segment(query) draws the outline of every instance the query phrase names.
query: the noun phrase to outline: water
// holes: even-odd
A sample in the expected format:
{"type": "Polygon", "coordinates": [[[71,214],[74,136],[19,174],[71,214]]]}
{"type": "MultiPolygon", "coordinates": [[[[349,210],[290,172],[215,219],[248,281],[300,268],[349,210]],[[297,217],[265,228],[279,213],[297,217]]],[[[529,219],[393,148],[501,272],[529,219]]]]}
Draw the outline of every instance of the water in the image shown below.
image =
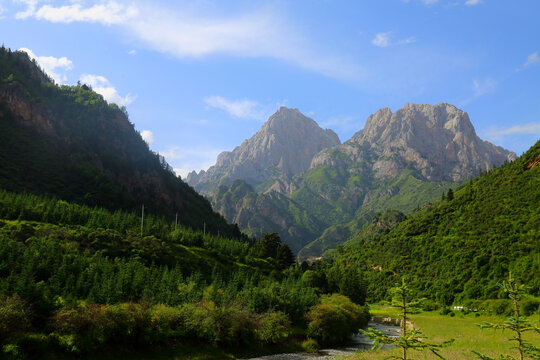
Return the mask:
{"type": "MultiPolygon", "coordinates": [[[[271,355],[248,359],[246,360],[302,360],[307,359],[311,360],[324,359],[331,359],[347,355],[350,355],[358,351],[367,350],[371,348],[372,341],[361,334],[356,334],[351,337],[351,342],[347,346],[338,348],[321,350],[318,354],[298,353],[291,353],[271,355]]],[[[375,322],[369,322],[367,326],[380,331],[390,336],[398,336],[400,328],[398,326],[383,324],[375,322]]]]}

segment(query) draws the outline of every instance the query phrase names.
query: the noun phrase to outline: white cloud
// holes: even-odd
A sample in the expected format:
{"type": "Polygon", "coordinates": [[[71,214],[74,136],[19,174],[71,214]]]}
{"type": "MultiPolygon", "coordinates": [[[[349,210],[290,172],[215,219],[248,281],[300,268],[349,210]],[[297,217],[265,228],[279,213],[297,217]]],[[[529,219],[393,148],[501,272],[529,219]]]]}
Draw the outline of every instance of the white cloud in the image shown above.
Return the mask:
{"type": "Polygon", "coordinates": [[[540,136],[540,123],[529,123],[531,124],[518,125],[507,128],[493,128],[489,129],[486,133],[486,137],[492,140],[499,140],[503,137],[509,135],[533,135],[540,136]]]}
{"type": "Polygon", "coordinates": [[[473,80],[473,84],[474,96],[477,97],[490,93],[491,93],[495,90],[497,85],[496,81],[490,78],[487,78],[483,80],[479,80],[475,79],[473,80]]]}
{"type": "Polygon", "coordinates": [[[73,66],[73,62],[66,57],[61,57],[59,58],[51,56],[38,56],[32,52],[29,48],[20,48],[19,50],[27,53],[31,58],[36,60],[36,61],[45,72],[58,83],[64,83],[67,81],[67,77],[64,71],[72,70],[73,66]]]}
{"type": "Polygon", "coordinates": [[[481,1],[482,0],[467,0],[465,3],[465,5],[470,6],[478,5],[481,1]]]}
{"type": "Polygon", "coordinates": [[[540,62],[540,57],[538,56],[538,52],[536,52],[531,54],[527,57],[527,61],[525,62],[523,66],[524,68],[534,64],[539,64],[540,62]]]}
{"type": "Polygon", "coordinates": [[[492,93],[496,90],[497,86],[497,82],[491,78],[486,78],[481,80],[477,79],[473,79],[472,84],[472,90],[473,94],[468,98],[462,101],[457,104],[459,106],[463,106],[468,104],[474,100],[478,98],[487,94],[492,93]]]}
{"type": "Polygon", "coordinates": [[[34,15],[38,4],[41,0],[16,0],[16,2],[21,3],[26,5],[26,10],[19,12],[16,13],[15,16],[16,19],[25,19],[34,15]]]}
{"type": "Polygon", "coordinates": [[[143,130],[140,134],[144,141],[149,145],[150,145],[153,143],[154,139],[153,133],[149,130],[143,130]]]}
{"type": "Polygon", "coordinates": [[[382,33],[377,33],[372,41],[372,44],[379,47],[386,47],[389,45],[390,41],[391,32],[384,32],[382,33]]]}
{"type": "Polygon", "coordinates": [[[126,6],[114,1],[108,1],[110,2],[100,3],[84,9],[81,4],[77,3],[58,7],[54,7],[50,5],[44,5],[32,14],[36,19],[45,20],[56,23],[84,22],[99,23],[106,25],[119,24],[126,22],[136,16],[138,12],[134,6],[126,6]]]}
{"type": "Polygon", "coordinates": [[[111,103],[115,103],[121,106],[127,106],[135,100],[135,97],[129,94],[124,97],[120,96],[115,88],[111,84],[108,79],[103,76],[87,74],[83,74],[80,79],[81,82],[90,85],[94,91],[102,95],[107,102],[111,103]]]}
{"type": "Polygon", "coordinates": [[[161,152],[160,153],[173,168],[176,174],[185,179],[190,171],[196,170],[194,171],[206,170],[215,163],[217,156],[223,151],[219,149],[201,147],[193,148],[182,148],[178,146],[173,146],[166,150],[161,152]]]}
{"type": "Polygon", "coordinates": [[[429,5],[434,4],[438,2],[438,0],[422,0],[422,1],[424,4],[429,5]]]}
{"type": "Polygon", "coordinates": [[[133,49],[127,52],[129,53],[127,54],[131,55],[135,55],[136,54],[136,50],[133,49]]]}
{"type": "Polygon", "coordinates": [[[268,57],[287,61],[298,66],[323,75],[348,81],[357,81],[366,78],[365,70],[350,58],[332,56],[316,49],[292,26],[286,22],[284,17],[268,8],[255,12],[219,17],[205,15],[203,11],[194,11],[197,5],[186,6],[182,9],[163,8],[149,2],[140,2],[135,5],[123,5],[113,0],[106,0],[86,8],[78,3],[56,7],[47,4],[36,9],[37,0],[23,0],[30,4],[22,19],[30,16],[47,21],[68,23],[75,22],[87,22],[120,26],[129,34],[150,48],[180,58],[196,58],[216,54],[225,54],[242,57],[268,57]]]}
{"type": "Polygon", "coordinates": [[[209,106],[226,111],[228,113],[232,116],[238,118],[245,119],[249,119],[264,120],[266,113],[263,108],[259,103],[245,99],[243,100],[229,100],[224,98],[220,96],[209,96],[204,99],[204,102],[209,106]]]}
{"type": "Polygon", "coordinates": [[[392,42],[391,40],[392,36],[392,32],[380,32],[382,33],[377,33],[371,42],[374,45],[380,47],[387,47],[391,45],[403,45],[410,44],[416,42],[416,38],[414,37],[410,37],[399,40],[392,42]]]}

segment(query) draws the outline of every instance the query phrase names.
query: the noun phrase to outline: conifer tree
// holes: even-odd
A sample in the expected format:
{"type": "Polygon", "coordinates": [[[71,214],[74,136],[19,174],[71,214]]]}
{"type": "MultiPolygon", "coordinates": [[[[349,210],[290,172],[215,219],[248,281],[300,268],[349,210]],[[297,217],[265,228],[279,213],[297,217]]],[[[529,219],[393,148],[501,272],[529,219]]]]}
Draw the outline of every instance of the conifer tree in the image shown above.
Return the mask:
{"type": "MultiPolygon", "coordinates": [[[[477,325],[482,329],[486,328],[508,330],[513,332],[514,336],[508,340],[517,342],[517,344],[514,348],[518,350],[520,360],[526,359],[526,356],[536,360],[540,359],[540,349],[533,345],[527,342],[523,338],[523,333],[531,331],[540,333],[540,328],[537,327],[529,323],[525,318],[520,315],[519,306],[519,302],[521,295],[525,290],[525,286],[517,283],[510,273],[508,281],[503,282],[501,286],[503,290],[513,302],[514,308],[514,314],[507,319],[503,324],[498,324],[486,322],[477,325]]],[[[495,359],[475,351],[473,351],[481,360],[493,360],[495,359]]],[[[507,354],[498,356],[500,360],[513,360],[518,359],[510,355],[507,354]]]]}
{"type": "Polygon", "coordinates": [[[440,349],[449,345],[455,340],[453,339],[440,343],[436,343],[428,342],[426,337],[421,330],[415,328],[411,329],[408,328],[408,315],[417,311],[423,299],[419,299],[413,300],[413,292],[406,284],[405,280],[402,278],[402,285],[391,289],[392,298],[392,305],[396,307],[400,310],[401,328],[401,335],[397,338],[388,336],[380,331],[369,328],[367,331],[360,329],[361,333],[374,340],[372,349],[376,349],[380,348],[385,344],[391,344],[402,348],[402,355],[398,357],[390,357],[394,359],[408,360],[408,349],[422,351],[428,350],[438,357],[444,360],[444,357],[439,353],[440,349]]]}

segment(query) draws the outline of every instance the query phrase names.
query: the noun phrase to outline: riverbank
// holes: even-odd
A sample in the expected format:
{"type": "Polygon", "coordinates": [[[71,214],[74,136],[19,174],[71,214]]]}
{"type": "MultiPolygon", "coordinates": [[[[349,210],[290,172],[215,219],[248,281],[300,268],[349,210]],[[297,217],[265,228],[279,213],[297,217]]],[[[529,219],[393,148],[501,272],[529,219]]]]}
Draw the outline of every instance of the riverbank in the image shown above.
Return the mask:
{"type": "MultiPolygon", "coordinates": [[[[485,315],[474,313],[465,314],[460,311],[455,311],[455,316],[441,315],[436,311],[410,315],[411,322],[425,333],[433,342],[440,342],[454,338],[455,342],[449,347],[442,350],[441,353],[447,360],[476,358],[472,350],[497,358],[499,354],[512,354],[517,357],[517,351],[511,348],[515,345],[507,339],[512,336],[509,332],[495,331],[488,329],[482,330],[475,324],[487,321],[488,322],[501,323],[505,321],[504,317],[485,315]]],[[[382,349],[384,350],[360,352],[345,358],[349,360],[378,360],[400,355],[400,349],[382,349]]],[[[391,308],[369,309],[376,316],[383,316],[396,317],[396,310],[391,308]]],[[[540,344],[540,334],[525,333],[525,339],[534,344],[540,344]]],[[[533,324],[540,325],[540,315],[536,314],[528,318],[533,324]]],[[[421,355],[421,359],[438,359],[437,357],[426,352],[421,355]]],[[[415,357],[419,357],[417,352],[412,351],[415,357]]]]}

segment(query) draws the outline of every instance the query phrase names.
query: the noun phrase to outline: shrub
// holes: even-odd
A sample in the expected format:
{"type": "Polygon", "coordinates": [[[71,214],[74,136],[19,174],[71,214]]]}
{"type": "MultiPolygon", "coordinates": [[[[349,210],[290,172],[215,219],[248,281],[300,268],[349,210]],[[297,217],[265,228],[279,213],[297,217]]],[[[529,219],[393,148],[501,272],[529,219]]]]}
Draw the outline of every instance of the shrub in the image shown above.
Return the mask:
{"type": "Polygon", "coordinates": [[[527,316],[533,315],[539,308],[540,304],[539,300],[533,299],[527,299],[522,301],[521,305],[522,315],[527,316]]]}
{"type": "Polygon", "coordinates": [[[367,324],[369,318],[369,314],[366,308],[353,303],[346,297],[342,295],[334,294],[330,296],[323,296],[320,304],[313,307],[307,316],[309,321],[308,328],[308,336],[316,340],[323,346],[337,344],[346,341],[349,337],[351,333],[355,332],[361,327],[367,324]]]}
{"type": "Polygon", "coordinates": [[[186,335],[201,340],[206,341],[215,345],[232,345],[245,344],[253,339],[254,331],[254,323],[248,311],[242,308],[237,304],[218,306],[213,302],[208,300],[204,300],[195,304],[186,304],[181,307],[181,310],[185,319],[186,335]]]}
{"type": "Polygon", "coordinates": [[[64,308],[57,313],[54,318],[54,327],[57,333],[60,345],[66,348],[70,351],[77,352],[85,351],[93,349],[107,341],[114,324],[110,321],[106,315],[104,305],[94,304],[89,305],[80,305],[73,308],[64,308]]]}
{"type": "Polygon", "coordinates": [[[309,353],[316,353],[319,351],[320,347],[316,340],[312,339],[308,339],[302,342],[302,346],[303,350],[309,353]]]}
{"type": "Polygon", "coordinates": [[[426,300],[422,302],[421,307],[423,311],[431,311],[438,310],[440,306],[439,305],[438,303],[432,300],[426,300]]]}
{"type": "Polygon", "coordinates": [[[259,316],[258,328],[255,332],[258,340],[259,340],[265,343],[277,343],[281,342],[286,339],[289,335],[290,327],[290,323],[289,319],[286,314],[279,312],[268,312],[263,314],[259,316]]]}
{"type": "Polygon", "coordinates": [[[150,331],[148,335],[150,336],[149,341],[151,342],[158,341],[173,337],[179,337],[185,334],[185,313],[178,308],[170,307],[160,304],[153,307],[150,311],[150,331]]]}
{"type": "Polygon", "coordinates": [[[0,344],[5,344],[12,341],[15,341],[18,336],[23,332],[30,328],[29,314],[24,301],[18,296],[17,295],[0,300],[0,344]]]}
{"type": "Polygon", "coordinates": [[[445,306],[446,307],[443,307],[440,311],[440,315],[447,315],[451,313],[453,314],[453,311],[449,308],[445,306]]]}

